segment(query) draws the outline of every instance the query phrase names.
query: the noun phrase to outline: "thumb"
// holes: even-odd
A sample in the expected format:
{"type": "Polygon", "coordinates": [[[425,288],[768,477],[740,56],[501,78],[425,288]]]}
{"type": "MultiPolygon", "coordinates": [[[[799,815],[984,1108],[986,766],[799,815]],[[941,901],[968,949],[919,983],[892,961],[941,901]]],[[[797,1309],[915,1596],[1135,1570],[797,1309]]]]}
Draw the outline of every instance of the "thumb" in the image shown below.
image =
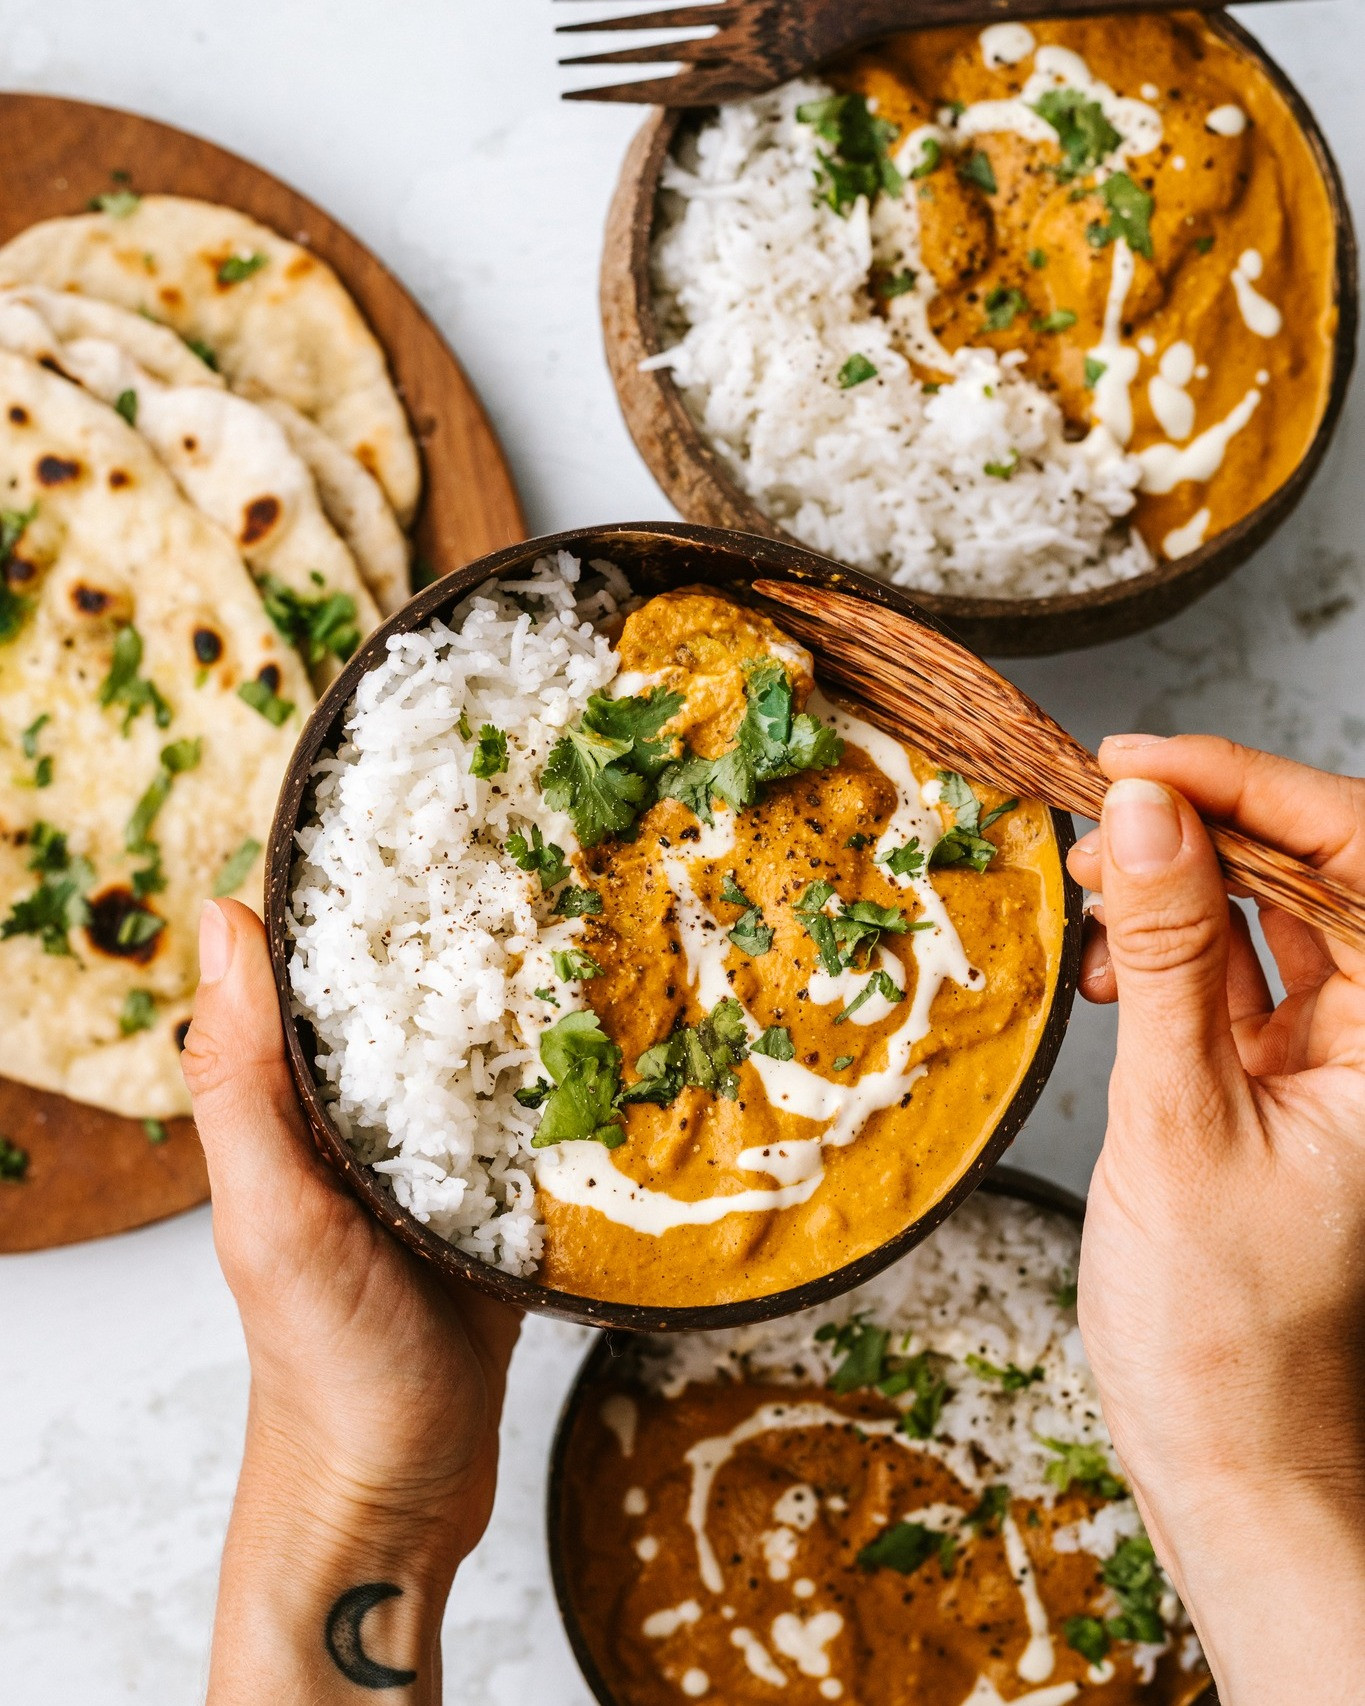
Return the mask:
{"type": "Polygon", "coordinates": [[[1211,1090],[1241,1075],[1226,994],[1230,930],[1229,903],[1214,849],[1196,813],[1180,795],[1155,782],[1127,777],[1111,784],[1104,802],[1101,823],[1102,878],[1107,936],[1119,1002],[1119,1066],[1131,1087],[1141,1086],[1144,1099],[1168,1106],[1194,1099],[1207,1112],[1211,1090]]]}
{"type": "Polygon", "coordinates": [[[293,1164],[312,1171],[312,1149],[285,1058],[282,1028],[263,926],[256,914],[238,901],[206,901],[201,914],[199,938],[200,979],[192,1023],[181,1058],[182,1071],[192,1099],[197,1128],[205,1152],[214,1198],[224,1207],[227,1197],[249,1198],[262,1180],[280,1181],[281,1169],[293,1164]]]}

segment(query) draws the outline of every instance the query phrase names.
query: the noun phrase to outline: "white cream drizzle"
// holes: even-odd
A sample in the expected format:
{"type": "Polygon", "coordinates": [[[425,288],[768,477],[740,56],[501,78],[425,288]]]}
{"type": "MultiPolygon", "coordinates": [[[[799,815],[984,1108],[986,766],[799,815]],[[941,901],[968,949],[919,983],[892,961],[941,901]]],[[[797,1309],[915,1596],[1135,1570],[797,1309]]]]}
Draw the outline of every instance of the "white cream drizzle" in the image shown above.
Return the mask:
{"type": "Polygon", "coordinates": [[[808,1531],[817,1519],[819,1508],[819,1496],[810,1485],[799,1483],[785,1491],[774,1504],[772,1513],[775,1521],[801,1532],[808,1531]]]}
{"type": "Polygon", "coordinates": [[[642,1624],[642,1632],[648,1639],[666,1639],[685,1626],[695,1623],[701,1618],[702,1610],[697,1600],[689,1598],[675,1607],[662,1609],[646,1617],[642,1624]]]}
{"type": "Polygon", "coordinates": [[[1207,482],[1221,465],[1230,441],[1249,421],[1261,399],[1262,392],[1254,386],[1222,421],[1209,428],[1183,448],[1167,443],[1156,444],[1136,453],[1142,472],[1138,488],[1144,493],[1167,494],[1183,481],[1207,482]]]}
{"type": "Polygon", "coordinates": [[[1189,437],[1195,423],[1195,405],[1186,388],[1194,375],[1196,363],[1195,351],[1187,341],[1178,340],[1169,346],[1161,356],[1158,373],[1149,381],[1148,394],[1152,410],[1168,439],[1183,440],[1189,437]]]}
{"type": "Polygon", "coordinates": [[[1033,52],[1036,44],[1035,36],[1023,23],[1007,22],[988,26],[981,31],[979,38],[984,65],[990,70],[1022,62],[1033,52]]]}
{"type": "Polygon", "coordinates": [[[989,1678],[982,1674],[961,1706],[1067,1706],[1080,1694],[1080,1685],[1073,1682],[1057,1684],[1034,1690],[1014,1697],[1012,1701],[1006,1702],[989,1678]]]}
{"type": "Polygon", "coordinates": [[[801,1674],[814,1678],[828,1677],[831,1670],[831,1661],[825,1649],[843,1629],[844,1619],[838,1611],[828,1610],[816,1613],[805,1621],[792,1612],[780,1613],[771,1625],[771,1639],[777,1651],[794,1662],[801,1674]]]}
{"type": "Polygon", "coordinates": [[[1208,112],[1205,121],[1206,128],[1213,133],[1227,137],[1234,137],[1243,133],[1247,124],[1247,115],[1241,107],[1233,103],[1225,103],[1208,112]]]}
{"type": "Polygon", "coordinates": [[[644,1515],[648,1508],[648,1501],[646,1491],[641,1487],[635,1486],[628,1489],[623,1499],[623,1510],[626,1515],[635,1517],[644,1515]]]}
{"type": "Polygon", "coordinates": [[[1162,542],[1162,551],[1166,558],[1173,560],[1196,550],[1204,541],[1211,518],[1211,511],[1207,506],[1197,511],[1188,522],[1172,529],[1166,534],[1162,542]]]}
{"type": "Polygon", "coordinates": [[[788,1679],[785,1674],[773,1659],[757,1635],[747,1628],[737,1627],[731,1631],[730,1642],[740,1650],[750,1672],[763,1681],[773,1686],[785,1687],[788,1679]]]}
{"type": "Polygon", "coordinates": [[[1104,368],[1094,387],[1093,413],[1098,426],[1104,428],[1119,446],[1126,446],[1132,437],[1133,417],[1130,389],[1140,366],[1140,353],[1122,342],[1123,311],[1135,274],[1134,256],[1126,240],[1121,237],[1114,241],[1111,278],[1100,342],[1086,353],[1104,368]]]}
{"type": "Polygon", "coordinates": [[[660,1543],[656,1537],[651,1535],[642,1536],[635,1542],[634,1549],[638,1558],[645,1563],[651,1562],[658,1556],[660,1549],[660,1543]]]}
{"type": "Polygon", "coordinates": [[[958,117],[946,139],[970,137],[996,131],[1011,131],[1033,141],[1057,143],[1057,132],[1033,107],[1049,91],[1073,87],[1098,104],[1120,137],[1120,142],[1098,171],[1101,178],[1120,168],[1125,160],[1151,152],[1162,140],[1164,128],[1160,113],[1146,101],[1122,96],[1093,74],[1082,56],[1071,50],[1049,43],[1034,53],[1034,70],[1018,95],[1012,99],[979,101],[968,106],[958,117]]]}
{"type": "Polygon", "coordinates": [[[1030,1639],[1016,1666],[1017,1673],[1025,1682],[1042,1683],[1050,1677],[1055,1667],[1055,1654],[1048,1615],[1039,1593],[1034,1568],[1024,1540],[1012,1515],[1006,1514],[1001,1520],[1001,1530],[1010,1571],[1020,1591],[1030,1635],[1030,1639]]]}
{"type": "Polygon", "coordinates": [[[1282,329],[1283,317],[1278,307],[1257,291],[1252,282],[1260,278],[1264,269],[1263,259],[1258,250],[1248,249],[1243,252],[1230,276],[1243,321],[1254,334],[1264,339],[1275,337],[1282,329]]]}
{"type": "MultiPolygon", "coordinates": [[[[825,1127],[810,1137],[744,1149],[736,1159],[741,1171],[767,1174],[777,1186],[687,1200],[636,1183],[616,1167],[609,1152],[595,1142],[565,1142],[538,1153],[536,1182],[557,1201],[595,1209],[614,1222],[654,1237],[681,1225],[710,1225],[731,1214],[772,1212],[808,1201],[823,1179],[822,1148],[847,1146],[855,1140],[873,1114],[901,1102],[926,1069],[909,1064],[914,1048],[931,1030],[930,1008],[945,979],[976,990],[985,986],[984,974],[970,964],[945,905],[924,869],[917,876],[887,876],[900,887],[913,889],[921,918],[935,926],[904,937],[917,966],[914,998],[894,1005],[877,996],[888,1011],[904,1005],[905,1018],[886,1040],[886,1064],[852,1083],[833,1083],[799,1062],[749,1056],[770,1104],[825,1127]]],[[[734,815],[723,810],[692,844],[666,853],[661,863],[674,897],[685,970],[700,1005],[708,1010],[734,994],[724,971],[728,945],[725,931],[703,906],[690,877],[693,860],[721,861],[734,846],[734,815]]],[[[897,789],[897,805],[877,845],[880,852],[918,837],[922,849],[931,849],[942,829],[941,820],[927,803],[904,750],[893,738],[835,707],[816,690],[808,707],[864,752],[897,789]]],[[[811,999],[820,1005],[822,993],[847,1005],[842,978],[833,992],[812,984],[811,999]]],[[[742,1010],[747,1033],[755,1041],[761,1029],[748,1010],[742,1010]]],[[[893,959],[887,969],[903,988],[906,969],[893,959]]],[[[866,972],[856,979],[855,991],[866,983],[866,972]]]]}
{"type": "Polygon", "coordinates": [[[599,1412],[600,1420],[616,1437],[623,1457],[628,1459],[633,1456],[638,1423],[638,1405],[629,1395],[617,1393],[605,1399],[599,1412]]]}
{"type": "Polygon", "coordinates": [[[700,1698],[708,1692],[711,1680],[705,1671],[697,1667],[692,1667],[683,1673],[680,1683],[681,1690],[688,1698],[700,1698]]]}
{"type": "Polygon", "coordinates": [[[820,1682],[818,1691],[824,1699],[833,1700],[840,1698],[843,1692],[843,1685],[837,1678],[829,1677],[820,1682]]]}
{"type": "Polygon", "coordinates": [[[798,1549],[798,1537],[790,1527],[780,1526],[774,1529],[765,1531],[760,1538],[760,1548],[764,1557],[769,1578],[775,1581],[784,1581],[790,1578],[792,1565],[798,1549]]]}

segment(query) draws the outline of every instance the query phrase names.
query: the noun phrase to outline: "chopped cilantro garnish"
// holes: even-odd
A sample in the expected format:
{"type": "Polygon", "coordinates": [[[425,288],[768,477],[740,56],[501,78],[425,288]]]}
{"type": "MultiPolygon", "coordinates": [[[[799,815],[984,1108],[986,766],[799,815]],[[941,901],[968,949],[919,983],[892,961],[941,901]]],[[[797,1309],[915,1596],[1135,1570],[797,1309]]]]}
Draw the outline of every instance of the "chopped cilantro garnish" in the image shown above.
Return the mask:
{"type": "Polygon", "coordinates": [[[1084,379],[1086,387],[1093,390],[1097,385],[1107,370],[1107,364],[1091,356],[1085,358],[1084,379]]]}
{"type": "Polygon", "coordinates": [[[1029,265],[1036,270],[1040,270],[1046,267],[1048,263],[1048,257],[1046,251],[1039,247],[1031,248],[1028,254],[1029,265]]]}
{"type": "Polygon", "coordinates": [[[513,1092],[514,1098],[521,1106],[531,1109],[539,1108],[553,1093],[554,1087],[547,1079],[539,1078],[534,1085],[521,1087],[513,1092]]]}
{"type": "Polygon", "coordinates": [[[845,847],[853,850],[860,851],[872,844],[874,837],[858,831],[846,839],[845,847]]]}
{"type": "Polygon", "coordinates": [[[889,146],[898,133],[895,126],[873,115],[861,93],[847,92],[798,106],[795,117],[801,122],[811,124],[818,136],[832,145],[833,152],[817,151],[816,181],[822,199],[840,216],[845,216],[861,195],[873,204],[880,190],[896,196],[904,181],[889,157],[889,146]]]}
{"type": "Polygon", "coordinates": [[[1063,1623],[1063,1632],[1067,1645],[1094,1666],[1103,1662],[1110,1648],[1110,1640],[1103,1623],[1099,1618],[1089,1615],[1068,1617],[1063,1623]]]}
{"type": "Polygon", "coordinates": [[[0,644],[8,642],[16,636],[30,611],[31,601],[16,592],[9,586],[6,573],[15,548],[28,526],[37,514],[38,507],[36,503],[26,512],[0,508],[0,644]]]}
{"type": "Polygon", "coordinates": [[[206,343],[194,337],[184,335],[183,340],[189,349],[212,371],[218,372],[218,363],[215,351],[206,343]]]}
{"type": "Polygon", "coordinates": [[[924,867],[925,855],[916,836],[908,842],[875,855],[875,862],[884,864],[893,874],[913,877],[920,874],[924,867]]]}
{"type": "Polygon", "coordinates": [[[272,575],[267,575],[260,583],[266,613],[282,637],[302,654],[309,666],[315,668],[329,653],[344,662],[353,654],[360,642],[355,600],[343,592],[324,593],[312,598],[303,596],[272,575]]]}
{"type": "Polygon", "coordinates": [[[65,835],[40,820],[28,834],[32,851],[27,868],[39,874],[39,885],[32,894],[14,903],[9,915],[0,923],[0,941],[24,934],[38,935],[45,952],[59,956],[70,955],[69,930],[88,924],[90,914],[85,895],[94,880],[93,866],[83,858],[70,856],[65,835]]]}
{"type": "Polygon", "coordinates": [[[166,1127],[160,1120],[153,1118],[146,1118],[142,1123],[144,1132],[149,1143],[155,1145],[165,1144],[169,1136],[166,1127]]]}
{"type": "Polygon", "coordinates": [[[900,1521],[886,1529],[857,1553],[856,1561],[861,1568],[870,1571],[880,1568],[891,1568],[904,1575],[912,1574],[930,1559],[937,1556],[943,1575],[950,1575],[956,1543],[951,1535],[928,1528],[917,1522],[900,1521]]]}
{"type": "Polygon", "coordinates": [[[1041,1443],[1057,1455],[1057,1461],[1048,1463],[1044,1478],[1061,1492],[1066,1492],[1073,1483],[1079,1484],[1104,1499],[1116,1499],[1126,1495],[1127,1487],[1112,1471],[1106,1452],[1099,1445],[1065,1441],[1045,1436],[1038,1436],[1041,1443]]]}
{"type": "Polygon", "coordinates": [[[910,177],[915,180],[921,180],[931,174],[939,167],[942,157],[942,147],[936,137],[924,137],[921,142],[921,157],[919,163],[910,171],[910,177]]]}
{"type": "Polygon", "coordinates": [[[117,396],[114,406],[117,413],[131,426],[136,427],[138,408],[138,396],[136,391],[132,389],[125,389],[117,396]]]}
{"type": "Polygon", "coordinates": [[[913,269],[905,268],[893,273],[878,275],[875,281],[875,291],[880,298],[889,300],[909,292],[914,288],[918,275],[913,269]]]}
{"type": "Polygon", "coordinates": [[[126,1036],[152,1028],[155,1022],[155,1002],[151,992],[142,988],[136,988],[129,991],[123,1003],[119,1019],[119,1031],[126,1036]]]}
{"type": "Polygon", "coordinates": [[[533,990],[534,997],[545,1001],[556,1007],[559,1007],[559,1001],[552,991],[547,987],[539,987],[533,990]]]}
{"type": "Polygon", "coordinates": [[[33,761],[37,756],[37,741],[42,728],[51,720],[50,713],[43,713],[21,732],[21,747],[25,757],[33,761]]]}
{"type": "Polygon", "coordinates": [[[1007,481],[1012,478],[1020,464],[1020,458],[1017,450],[1012,449],[1010,453],[1010,460],[1005,462],[989,461],[983,465],[983,470],[988,476],[1007,481]]]}
{"type": "Polygon", "coordinates": [[[831,899],[837,898],[833,886],[822,878],[809,884],[795,903],[793,911],[816,946],[822,968],[832,976],[857,964],[866,965],[881,935],[886,932],[902,934],[930,926],[926,924],[911,924],[899,910],[867,901],[839,902],[839,912],[831,917],[825,909],[831,899]]]}
{"type": "Polygon", "coordinates": [[[838,375],[838,384],[841,389],[850,389],[877,376],[878,370],[868,358],[859,353],[853,353],[840,368],[838,375]]]}
{"type": "Polygon", "coordinates": [[[834,1058],[831,1069],[836,1072],[845,1070],[848,1067],[853,1064],[855,1056],[850,1055],[842,1055],[834,1058]]]}
{"type": "Polygon", "coordinates": [[[237,284],[249,278],[267,264],[268,257],[256,251],[248,256],[236,255],[227,256],[219,265],[216,274],[218,283],[225,286],[237,284]]]}
{"type": "Polygon", "coordinates": [[[264,681],[257,679],[241,682],[237,690],[238,696],[275,727],[282,727],[294,711],[294,703],[281,697],[264,681]]]}
{"type": "Polygon", "coordinates": [[[883,969],[874,971],[863,988],[835,1018],[834,1023],[839,1024],[848,1019],[876,994],[882,995],[887,1001],[895,1003],[904,999],[904,992],[883,969]]]}
{"type": "Polygon", "coordinates": [[[724,879],[719,898],[723,903],[744,908],[742,915],[727,934],[730,941],[743,952],[753,957],[763,956],[771,949],[775,931],[765,923],[761,909],[743,894],[731,873],[724,879]]]}
{"type": "Polygon", "coordinates": [[[564,950],[553,950],[551,955],[556,976],[565,982],[594,978],[603,975],[603,969],[593,957],[585,951],[574,949],[564,950]]]}
{"type": "Polygon", "coordinates": [[[261,844],[253,838],[247,838],[228,858],[220,869],[214,881],[212,890],[214,897],[221,898],[232,894],[240,887],[261,851],[261,844]]]}
{"type": "Polygon", "coordinates": [[[462,739],[468,741],[473,739],[473,731],[466,710],[462,708],[458,716],[456,727],[462,739]]]}
{"type": "Polygon", "coordinates": [[[1056,171],[1061,179],[1072,179],[1094,169],[1118,147],[1123,138],[1109,121],[1100,105],[1075,87],[1047,90],[1034,105],[1034,110],[1057,132],[1064,162],[1056,171]]]}
{"type": "Polygon", "coordinates": [[[645,1051],[635,1065],[640,1078],[620,1095],[620,1102],[646,1101],[666,1106],[672,1102],[686,1085],[701,1088],[733,1101],[738,1097],[739,1079],[734,1069],[747,1057],[749,1047],[742,1006],[735,998],[726,996],[698,1025],[677,1027],[669,1037],[645,1051]]]}
{"type": "Polygon", "coordinates": [[[165,927],[166,921],[152,912],[136,909],[124,914],[118,926],[116,940],[119,947],[140,947],[153,940],[165,927]]]}
{"type": "Polygon", "coordinates": [[[141,636],[132,624],[126,624],[119,629],[115,639],[110,668],[99,690],[98,701],[103,706],[120,705],[125,708],[121,731],[127,735],[135,718],[146,708],[151,707],[157,728],[167,728],[171,720],[171,709],[153,682],[139,675],[143,652],[141,636]]]}
{"type": "Polygon", "coordinates": [[[130,216],[139,207],[141,196],[127,188],[121,188],[116,190],[102,193],[91,198],[88,204],[89,210],[102,212],[112,218],[121,220],[130,216]]]}
{"type": "Polygon", "coordinates": [[[815,1332],[816,1342],[832,1342],[834,1352],[844,1358],[829,1379],[828,1386],[837,1393],[844,1394],[876,1385],[884,1376],[886,1356],[890,1335],[886,1329],[872,1325],[859,1315],[839,1326],[828,1322],[815,1332]]]}
{"type": "Polygon", "coordinates": [[[479,729],[475,749],[470,762],[470,772],[475,778],[486,779],[508,771],[508,745],[506,732],[489,723],[484,723],[479,729]]]}
{"type": "Polygon", "coordinates": [[[998,1526],[1008,1510],[1009,1500],[1009,1489],[1005,1484],[995,1483],[987,1487],[978,1503],[965,1519],[966,1525],[979,1535],[992,1530],[998,1526]]]}
{"type": "Polygon", "coordinates": [[[998,286],[988,293],[985,300],[986,317],[981,327],[984,332],[1010,330],[1018,314],[1026,312],[1028,305],[1026,299],[1018,289],[998,286]]]}
{"type": "Polygon", "coordinates": [[[552,809],[569,812],[582,845],[596,846],[606,834],[626,832],[655,799],[660,777],[671,763],[670,743],[660,738],[660,730],[683,707],[683,696],[654,688],[646,695],[613,699],[594,693],[578,723],[568,729],[551,750],[541,781],[542,794],[552,809]]]}
{"type": "MultiPolygon", "coordinates": [[[[543,1113],[532,1144],[538,1149],[565,1141],[595,1140],[612,1149],[626,1140],[615,1109],[620,1079],[621,1050],[603,1031],[596,1013],[589,1011],[570,1012],[541,1034],[538,1052],[555,1088],[543,1098],[543,1113]]],[[[523,1092],[517,1099],[529,1105],[523,1092]]]]}
{"type": "Polygon", "coordinates": [[[1151,1542],[1144,1533],[1124,1539],[1101,1568],[1101,1575],[1106,1585],[1114,1592],[1122,1608],[1119,1616],[1107,1620],[1106,1628],[1111,1638],[1136,1642],[1162,1642],[1167,1634],[1159,1609],[1164,1584],[1151,1542]]]}
{"type": "Polygon", "coordinates": [[[602,896],[594,889],[570,885],[561,890],[553,909],[556,914],[566,917],[575,917],[600,914],[603,909],[602,896]]]}
{"type": "Polygon", "coordinates": [[[997,193],[998,185],[989,157],[984,151],[974,150],[959,159],[957,166],[957,174],[961,181],[974,184],[990,195],[997,193]]]}
{"type": "Polygon", "coordinates": [[[963,777],[954,772],[940,771],[937,777],[943,785],[941,800],[955,812],[955,824],[937,843],[930,856],[930,864],[939,867],[969,865],[978,872],[984,872],[998,850],[981,832],[1019,804],[1012,798],[982,816],[981,803],[963,777]]]}
{"type": "Polygon", "coordinates": [[[739,907],[746,910],[753,908],[754,904],[738,886],[734,872],[729,872],[723,879],[719,897],[723,903],[739,907]]]}
{"type": "Polygon", "coordinates": [[[1072,1278],[1059,1284],[1053,1295],[1054,1301],[1059,1309],[1069,1309],[1075,1307],[1078,1299],[1078,1287],[1076,1279],[1072,1278]]]}
{"type": "Polygon", "coordinates": [[[1077,323],[1077,314],[1071,309],[1055,309],[1045,316],[1035,318],[1032,323],[1033,329],[1048,333],[1059,333],[1067,330],[1077,323]]]}
{"type": "Polygon", "coordinates": [[[125,849],[136,854],[144,854],[152,851],[149,835],[150,828],[169,795],[174,776],[196,768],[200,761],[203,742],[197,738],[180,740],[162,748],[160,765],[152,782],[144,792],[127,824],[125,834],[125,849]]]}
{"type": "Polygon", "coordinates": [[[0,1181],[18,1183],[25,1181],[28,1170],[30,1158],[27,1151],[15,1144],[4,1135],[0,1135],[0,1181]]]}
{"type": "Polygon", "coordinates": [[[562,881],[571,872],[561,847],[553,843],[545,843],[540,826],[532,824],[530,842],[520,831],[512,831],[505,844],[505,850],[521,870],[528,872],[539,872],[542,888],[548,889],[562,881]]]}
{"type": "Polygon", "coordinates": [[[795,1058],[795,1048],[789,1029],[782,1026],[772,1026],[765,1029],[761,1034],[750,1046],[749,1052],[782,1061],[789,1061],[795,1058]]]}
{"type": "Polygon", "coordinates": [[[1214,245],[1214,237],[1205,235],[1195,238],[1194,247],[1200,255],[1206,255],[1211,252],[1214,245]]]}
{"type": "Polygon", "coordinates": [[[964,1359],[967,1366],[979,1379],[996,1383],[1006,1392],[1017,1392],[1044,1379],[1045,1371],[1040,1364],[1026,1371],[1011,1362],[1003,1367],[969,1352],[964,1359]]]}
{"type": "Polygon", "coordinates": [[[948,1390],[946,1381],[936,1372],[927,1349],[910,1358],[887,1356],[888,1331],[868,1324],[864,1318],[858,1316],[838,1327],[829,1322],[815,1333],[816,1341],[832,1342],[834,1352],[844,1357],[829,1381],[830,1388],[844,1394],[870,1386],[891,1400],[913,1391],[914,1402],[901,1413],[898,1428],[912,1438],[927,1439],[934,1434],[948,1390]]]}
{"type": "Polygon", "coordinates": [[[1150,260],[1154,257],[1150,221],[1155,199],[1124,172],[1115,172],[1096,191],[1109,213],[1108,222],[1093,220],[1086,228],[1087,241],[1094,247],[1103,247],[1120,238],[1124,239],[1132,250],[1150,260]]]}

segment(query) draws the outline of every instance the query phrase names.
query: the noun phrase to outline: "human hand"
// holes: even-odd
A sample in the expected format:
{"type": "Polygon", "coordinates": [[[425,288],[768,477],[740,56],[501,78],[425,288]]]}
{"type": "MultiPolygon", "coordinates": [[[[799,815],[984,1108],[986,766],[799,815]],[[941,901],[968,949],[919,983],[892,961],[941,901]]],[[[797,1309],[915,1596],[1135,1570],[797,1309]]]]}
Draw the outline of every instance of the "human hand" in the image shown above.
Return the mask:
{"type": "Polygon", "coordinates": [[[325,1165],[313,1147],[285,1063],[282,1032],[262,924],[247,907],[228,900],[205,905],[200,934],[201,984],[182,1062],[210,1172],[217,1253],[241,1315],[253,1377],[244,1465],[225,1552],[209,1692],[210,1706],[358,1699],[365,1689],[391,1687],[413,1703],[440,1699],[439,1627],[454,1570],[485,1528],[493,1500],[499,1422],[507,1365],[519,1326],[514,1312],[475,1291],[449,1285],[386,1233],[325,1165]]]}
{"type": "Polygon", "coordinates": [[[1291,1706],[1358,1701],[1365,1639],[1365,953],[1339,945],[1278,911],[1262,910],[1263,929],[1287,993],[1276,1007],[1239,910],[1229,906],[1215,854],[1193,807],[1301,857],[1353,888],[1365,889],[1365,785],[1211,738],[1122,736],[1105,742],[1098,756],[1112,779],[1100,828],[1078,842],[1068,861],[1075,878],[1104,897],[1087,949],[1081,988],[1092,1000],[1119,1000],[1119,1030],[1106,1136],[1090,1190],[1080,1269],[1079,1319],[1112,1436],[1156,1547],[1196,1623],[1226,1706],[1291,1706]]]}

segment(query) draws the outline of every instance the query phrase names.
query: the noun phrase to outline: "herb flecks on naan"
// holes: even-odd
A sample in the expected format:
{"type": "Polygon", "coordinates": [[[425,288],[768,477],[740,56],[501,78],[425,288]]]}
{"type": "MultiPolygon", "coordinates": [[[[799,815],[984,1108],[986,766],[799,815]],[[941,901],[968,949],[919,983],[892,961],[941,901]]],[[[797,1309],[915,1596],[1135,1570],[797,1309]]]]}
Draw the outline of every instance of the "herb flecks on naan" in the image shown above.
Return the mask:
{"type": "Polygon", "coordinates": [[[303,665],[278,632],[230,540],[185,500],[144,439],[112,410],[67,380],[13,354],[0,353],[0,503],[4,509],[0,637],[0,1016],[5,1075],[134,1117],[166,1118],[189,1110],[177,1058],[197,976],[196,931],[200,903],[210,894],[232,892],[260,906],[262,847],[297,728],[313,702],[303,665]]]}
{"type": "Polygon", "coordinates": [[[380,346],[331,268],[311,252],[233,209],[186,198],[150,194],[117,208],[49,220],[23,231],[0,250],[0,285],[38,284],[98,297],[166,323],[193,345],[204,349],[233,386],[259,385],[312,419],[378,477],[401,523],[411,521],[421,488],[417,452],[380,346]]]}

